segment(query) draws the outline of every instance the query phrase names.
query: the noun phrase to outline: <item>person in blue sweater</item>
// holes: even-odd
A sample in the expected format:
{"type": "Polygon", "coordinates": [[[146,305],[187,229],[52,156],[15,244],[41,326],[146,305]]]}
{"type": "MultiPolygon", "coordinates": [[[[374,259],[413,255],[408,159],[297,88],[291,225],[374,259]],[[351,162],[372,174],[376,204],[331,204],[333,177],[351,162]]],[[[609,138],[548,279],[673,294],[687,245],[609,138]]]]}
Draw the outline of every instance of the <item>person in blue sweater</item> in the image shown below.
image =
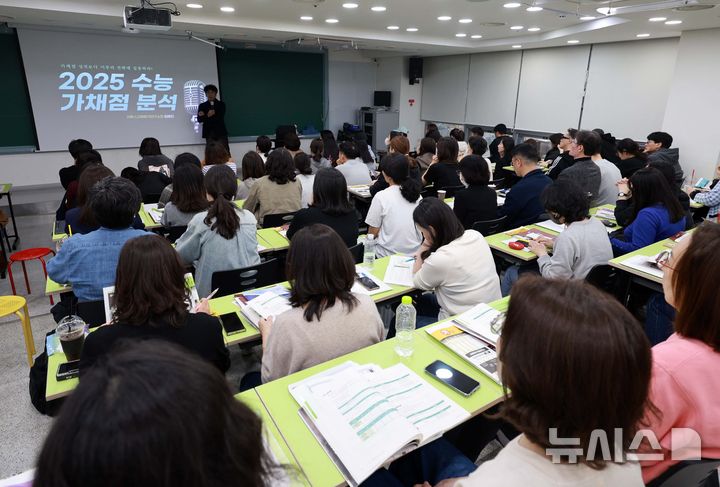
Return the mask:
{"type": "Polygon", "coordinates": [[[511,162],[517,176],[522,177],[507,194],[504,205],[498,208],[498,217],[507,216],[504,227],[509,229],[536,222],[544,210],[543,206],[540,201],[540,195],[546,187],[552,183],[551,179],[545,175],[539,165],[539,155],[534,145],[524,143],[514,147],[511,153],[511,162]]]}
{"type": "MultiPolygon", "coordinates": [[[[622,255],[642,248],[669,237],[685,229],[685,214],[678,200],[663,174],[655,168],[648,167],[638,170],[630,179],[630,189],[634,204],[634,213],[630,223],[625,229],[621,238],[612,238],[611,242],[615,256],[622,255]]],[[[630,196],[624,193],[621,197],[626,198],[630,196]]]]}

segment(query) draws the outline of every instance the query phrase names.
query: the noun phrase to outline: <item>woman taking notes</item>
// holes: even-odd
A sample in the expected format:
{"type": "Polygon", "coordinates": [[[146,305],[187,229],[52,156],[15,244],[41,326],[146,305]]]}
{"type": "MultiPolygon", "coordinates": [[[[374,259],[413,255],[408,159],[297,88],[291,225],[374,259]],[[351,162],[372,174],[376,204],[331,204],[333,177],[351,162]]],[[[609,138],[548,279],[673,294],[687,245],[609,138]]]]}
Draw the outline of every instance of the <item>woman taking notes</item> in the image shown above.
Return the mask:
{"type": "Polygon", "coordinates": [[[115,285],[115,310],[110,324],[99,328],[87,336],[83,347],[80,365],[81,369],[89,369],[100,357],[106,355],[120,340],[140,340],[155,338],[173,342],[203,358],[224,372],[229,368],[230,360],[222,335],[220,322],[210,314],[206,299],[199,307],[205,312],[192,313],[188,311],[189,299],[184,277],[185,269],[178,256],[168,241],[158,235],[146,235],[129,240],[123,247],[119,257],[115,285]]]}
{"type": "Polygon", "coordinates": [[[207,199],[211,202],[208,210],[195,215],[189,223],[187,231],[176,241],[176,249],[185,263],[194,265],[196,270],[195,277],[198,291],[201,296],[207,296],[211,291],[212,274],[217,271],[238,269],[259,264],[260,260],[257,248],[256,219],[250,212],[238,209],[233,202],[237,189],[237,181],[235,175],[229,167],[221,166],[210,169],[205,177],[207,199]]]}
{"type": "Polygon", "coordinates": [[[380,257],[401,253],[409,255],[414,253],[420,245],[421,241],[420,236],[412,220],[412,214],[420,199],[420,186],[417,181],[409,177],[409,162],[405,155],[398,153],[393,153],[385,156],[381,162],[381,173],[389,187],[377,193],[373,199],[365,221],[369,226],[368,233],[375,235],[377,241],[376,254],[380,257]]]}
{"type": "Polygon", "coordinates": [[[426,315],[433,318],[429,323],[462,313],[480,303],[487,303],[501,298],[499,280],[490,248],[481,234],[473,230],[465,230],[448,205],[435,198],[423,198],[413,212],[413,221],[424,237],[424,241],[415,256],[413,284],[417,289],[434,291],[439,310],[439,317],[437,306],[434,313],[426,315]]]}
{"type": "Polygon", "coordinates": [[[356,277],[355,266],[351,254],[336,232],[324,225],[316,224],[300,230],[293,238],[287,257],[287,276],[291,286],[290,303],[293,308],[273,318],[260,320],[260,327],[264,352],[262,362],[262,379],[265,383],[381,341],[384,336],[384,327],[373,300],[368,296],[350,292],[356,277]]]}

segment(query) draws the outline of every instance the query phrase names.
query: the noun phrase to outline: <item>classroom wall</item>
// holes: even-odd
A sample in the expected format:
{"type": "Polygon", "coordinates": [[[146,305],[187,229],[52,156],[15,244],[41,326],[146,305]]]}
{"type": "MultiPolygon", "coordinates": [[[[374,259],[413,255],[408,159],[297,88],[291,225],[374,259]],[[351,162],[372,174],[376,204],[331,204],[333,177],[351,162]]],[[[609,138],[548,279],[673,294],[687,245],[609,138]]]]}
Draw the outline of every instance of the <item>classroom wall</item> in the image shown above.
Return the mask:
{"type": "Polygon", "coordinates": [[[415,148],[424,134],[424,123],[421,119],[422,95],[422,81],[414,85],[409,85],[409,57],[397,56],[379,59],[377,63],[377,76],[376,91],[392,91],[392,109],[399,110],[399,125],[408,129],[408,135],[411,145],[411,151],[415,148]],[[409,100],[414,100],[412,104],[409,100]]]}
{"type": "Polygon", "coordinates": [[[329,56],[328,79],[328,113],[326,126],[335,133],[342,128],[343,123],[357,123],[357,113],[359,108],[363,106],[371,106],[373,102],[373,94],[376,84],[377,67],[373,59],[364,57],[359,51],[330,51],[329,56]]]}

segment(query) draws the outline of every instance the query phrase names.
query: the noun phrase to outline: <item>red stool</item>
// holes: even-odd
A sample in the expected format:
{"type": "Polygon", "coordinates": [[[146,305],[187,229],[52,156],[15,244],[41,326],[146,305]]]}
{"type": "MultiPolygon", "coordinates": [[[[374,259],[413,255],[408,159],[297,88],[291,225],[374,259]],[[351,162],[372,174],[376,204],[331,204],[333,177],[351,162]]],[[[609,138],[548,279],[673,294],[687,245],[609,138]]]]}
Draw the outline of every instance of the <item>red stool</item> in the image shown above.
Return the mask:
{"type": "MultiPolygon", "coordinates": [[[[15,252],[10,255],[8,266],[8,273],[12,289],[13,295],[17,295],[12,272],[12,264],[16,262],[20,262],[22,266],[27,290],[28,294],[31,294],[25,262],[28,261],[37,259],[41,262],[46,280],[47,280],[47,275],[46,264],[44,258],[51,253],[55,256],[55,252],[49,248],[31,248],[15,252]]],[[[50,300],[51,306],[54,302],[52,295],[50,295],[50,300]]]]}

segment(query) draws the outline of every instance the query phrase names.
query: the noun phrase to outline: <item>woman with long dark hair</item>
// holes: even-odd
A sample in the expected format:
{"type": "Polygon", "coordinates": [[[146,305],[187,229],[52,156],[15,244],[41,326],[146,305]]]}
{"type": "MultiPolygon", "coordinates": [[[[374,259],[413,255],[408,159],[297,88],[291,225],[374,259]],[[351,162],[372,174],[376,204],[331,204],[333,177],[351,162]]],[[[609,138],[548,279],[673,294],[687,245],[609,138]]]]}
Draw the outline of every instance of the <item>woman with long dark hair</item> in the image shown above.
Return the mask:
{"type": "Polygon", "coordinates": [[[205,157],[202,169],[204,175],[214,166],[227,166],[237,175],[237,165],[231,160],[231,156],[227,148],[222,143],[212,142],[205,147],[205,157]]]}
{"type": "Polygon", "coordinates": [[[106,355],[120,340],[137,340],[155,338],[170,341],[180,345],[216,366],[221,372],[225,372],[230,366],[229,353],[225,346],[219,321],[208,313],[207,303],[203,303],[203,308],[206,312],[193,313],[189,311],[189,293],[185,283],[185,268],[169,242],[158,235],[146,235],[129,240],[122,248],[118,262],[115,283],[114,300],[115,308],[110,325],[101,327],[86,338],[83,348],[80,365],[81,370],[91,367],[100,357],[106,355]]]}
{"type": "Polygon", "coordinates": [[[324,143],[322,138],[316,138],[311,141],[310,147],[311,157],[311,161],[312,169],[313,173],[317,173],[321,168],[328,168],[332,167],[332,163],[324,154],[324,143]]]}
{"type": "Polygon", "coordinates": [[[243,157],[241,165],[241,172],[242,180],[239,184],[236,199],[243,200],[247,198],[251,189],[257,180],[265,176],[265,163],[262,158],[262,154],[254,151],[248,151],[243,157]]]}
{"type": "Polygon", "coordinates": [[[205,187],[210,206],[208,210],[196,214],[188,224],[188,230],[176,241],[176,250],[186,263],[194,265],[197,288],[200,295],[207,296],[211,291],[211,280],[213,272],[225,270],[238,269],[259,264],[260,260],[257,247],[256,225],[257,221],[250,211],[238,209],[233,201],[237,190],[237,181],[235,175],[229,167],[219,166],[211,169],[205,176],[205,187]]]}
{"type": "Polygon", "coordinates": [[[257,220],[262,223],[265,215],[295,212],[301,209],[302,185],[296,177],[295,165],[291,153],[283,148],[272,150],[268,157],[266,168],[267,175],[258,179],[250,190],[243,207],[247,210],[253,212],[257,220]]]}
{"type": "Polygon", "coordinates": [[[142,140],[139,150],[139,155],[142,157],[137,166],[138,170],[143,171],[162,172],[165,176],[172,177],[174,173],[174,165],[173,160],[162,154],[159,141],[153,137],[149,137],[142,140]]]}
{"type": "Polygon", "coordinates": [[[436,190],[451,187],[457,187],[461,185],[459,178],[458,157],[459,150],[457,140],[452,137],[443,137],[437,143],[437,161],[431,165],[422,177],[422,181],[424,185],[433,184],[436,190]]]}
{"type": "Polygon", "coordinates": [[[617,144],[617,153],[620,160],[616,165],[620,170],[623,178],[629,178],[638,170],[646,166],[647,164],[647,155],[636,142],[629,138],[621,139],[617,144]]]}
{"type": "Polygon", "coordinates": [[[332,131],[330,130],[323,130],[319,133],[324,146],[323,158],[324,157],[327,159],[334,165],[339,157],[339,150],[337,142],[332,131]]]}
{"type": "Polygon", "coordinates": [[[410,169],[407,156],[399,153],[392,153],[385,156],[381,162],[381,173],[389,187],[377,193],[373,199],[365,221],[369,226],[368,232],[374,235],[377,240],[376,254],[381,257],[399,253],[411,254],[415,252],[420,245],[421,239],[412,221],[412,213],[420,199],[420,185],[416,180],[410,177],[410,169]]]}
{"type": "Polygon", "coordinates": [[[384,336],[384,326],[373,301],[369,296],[351,292],[356,276],[354,261],[347,247],[334,230],[322,224],[314,224],[299,231],[293,238],[287,257],[286,273],[291,286],[290,301],[292,308],[273,319],[262,319],[260,325],[264,352],[262,362],[262,381],[266,382],[285,376],[381,341],[384,336]]]}
{"type": "Polygon", "coordinates": [[[173,190],[170,198],[170,202],[165,206],[161,221],[162,224],[167,227],[178,226],[186,226],[194,216],[196,214],[207,209],[208,203],[204,186],[204,181],[202,171],[197,167],[191,164],[186,164],[177,168],[173,177],[173,190]]]}

